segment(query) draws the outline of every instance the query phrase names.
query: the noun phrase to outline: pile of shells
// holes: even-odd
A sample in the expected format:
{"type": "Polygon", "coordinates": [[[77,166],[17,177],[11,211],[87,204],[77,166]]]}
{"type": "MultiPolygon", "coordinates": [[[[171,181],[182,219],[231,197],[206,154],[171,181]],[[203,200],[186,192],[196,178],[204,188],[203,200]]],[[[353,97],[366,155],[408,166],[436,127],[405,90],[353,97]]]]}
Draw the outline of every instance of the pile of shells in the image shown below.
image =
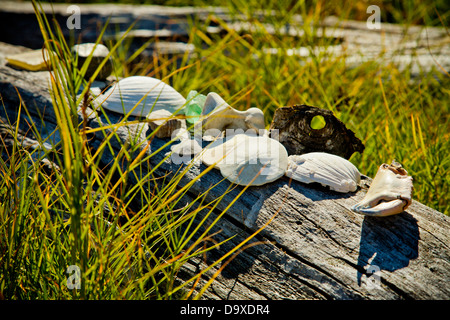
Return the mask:
{"type": "MultiPolygon", "coordinates": [[[[134,76],[119,80],[105,91],[90,89],[94,97],[93,106],[129,116],[144,117],[157,138],[170,138],[181,141],[171,147],[172,153],[182,157],[194,156],[206,165],[216,167],[225,178],[235,184],[257,186],[272,182],[284,176],[306,184],[317,183],[339,193],[357,192],[361,177],[358,169],[348,160],[354,152],[364,152],[364,146],[360,139],[329,111],[305,105],[278,108],[275,112],[269,131],[266,130],[264,112],[256,107],[244,111],[238,110],[229,105],[221,96],[214,92],[204,96],[192,90],[186,98],[168,84],[156,78],[140,76],[134,76]],[[326,122],[323,128],[316,129],[311,126],[312,119],[319,116],[326,122]],[[192,139],[187,124],[202,136],[192,139]],[[206,147],[202,147],[203,141],[209,141],[206,147]]],[[[394,160],[390,165],[382,163],[365,197],[351,208],[354,212],[372,216],[388,216],[402,212],[412,203],[413,179],[401,165],[394,160]]],[[[84,43],[71,47],[79,69],[86,68],[85,78],[90,80],[97,71],[96,80],[105,81],[112,71],[112,63],[108,48],[102,44],[84,43]],[[87,59],[91,59],[89,65],[85,66],[87,59]]],[[[49,53],[43,48],[5,57],[9,64],[17,68],[33,71],[46,70],[49,65],[49,53]]]]}
{"type": "MultiPolygon", "coordinates": [[[[299,106],[278,109],[269,131],[265,130],[264,114],[259,108],[251,108],[245,111],[236,110],[227,103],[217,93],[211,92],[205,97],[195,92],[190,92],[188,101],[171,86],[155,78],[138,76],[123,79],[95,99],[94,105],[115,112],[147,118],[157,137],[175,139],[181,142],[171,147],[171,152],[180,156],[194,156],[206,165],[216,167],[226,179],[235,184],[257,186],[272,182],[284,176],[303,183],[318,183],[336,192],[345,193],[357,191],[361,178],[360,172],[348,159],[354,151],[363,152],[364,146],[359,139],[328,111],[308,106],[299,106]],[[327,116],[325,128],[314,131],[307,120],[299,118],[304,111],[310,115],[319,114],[327,116]],[[202,132],[202,138],[192,139],[186,124],[186,114],[197,133],[202,132]],[[292,134],[301,137],[292,144],[292,134]],[[203,149],[201,140],[209,142],[203,149]],[[314,142],[314,134],[319,138],[314,142]]],[[[413,186],[412,179],[395,160],[391,165],[382,164],[371,186],[363,200],[351,208],[354,212],[374,216],[386,216],[403,212],[411,203],[413,186]]]]}

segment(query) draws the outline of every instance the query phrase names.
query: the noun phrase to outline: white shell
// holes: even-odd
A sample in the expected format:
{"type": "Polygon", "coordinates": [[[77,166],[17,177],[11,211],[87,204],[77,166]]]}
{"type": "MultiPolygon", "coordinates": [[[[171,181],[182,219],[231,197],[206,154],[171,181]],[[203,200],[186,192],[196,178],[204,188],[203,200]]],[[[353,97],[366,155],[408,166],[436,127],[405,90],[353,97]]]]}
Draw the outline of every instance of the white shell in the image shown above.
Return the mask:
{"type": "Polygon", "coordinates": [[[176,113],[185,104],[186,99],[172,87],[158,79],[150,77],[140,76],[133,76],[122,79],[101,95],[95,99],[95,104],[101,104],[103,108],[119,113],[146,117],[151,111],[166,110],[172,113],[176,113]]]}
{"type": "Polygon", "coordinates": [[[92,57],[97,57],[104,58],[109,54],[109,50],[106,46],[102,44],[90,43],[81,43],[83,44],[79,44],[72,46],[71,51],[76,55],[78,53],[79,57],[86,58],[90,55],[92,55],[92,57]]]}
{"type": "Polygon", "coordinates": [[[266,137],[247,134],[238,134],[224,139],[217,140],[206,147],[201,157],[203,163],[209,166],[212,165],[220,169],[222,175],[230,181],[240,185],[262,185],[274,181],[284,175],[287,168],[287,161],[288,155],[285,147],[276,140],[266,137]]]}
{"type": "Polygon", "coordinates": [[[159,110],[153,111],[146,117],[149,121],[149,126],[153,131],[158,130],[155,135],[160,138],[168,138],[172,137],[172,136],[175,131],[186,127],[185,119],[178,118],[168,111],[163,109],[159,110]]]}
{"type": "Polygon", "coordinates": [[[40,49],[28,51],[21,53],[6,56],[6,61],[11,65],[17,68],[33,71],[47,71],[47,64],[50,65],[50,58],[47,50],[45,49],[40,49]],[[45,55],[45,60],[43,59],[45,55]]]}
{"type": "Polygon", "coordinates": [[[171,146],[172,151],[180,156],[187,156],[196,155],[202,152],[202,148],[201,144],[202,143],[197,140],[193,139],[185,139],[187,140],[183,140],[178,144],[171,146]]]}
{"type": "Polygon", "coordinates": [[[202,124],[204,130],[216,129],[220,131],[228,129],[241,129],[245,131],[252,128],[257,133],[265,128],[264,115],[263,111],[257,108],[250,108],[244,111],[240,111],[233,108],[229,105],[215,92],[211,92],[207,95],[202,114],[203,116],[203,120],[202,124]]]}
{"type": "Polygon", "coordinates": [[[413,183],[413,179],[399,163],[394,161],[389,165],[384,163],[379,168],[375,177],[372,182],[370,187],[363,200],[352,207],[352,210],[358,213],[373,216],[387,216],[403,212],[412,202],[413,183]]]}
{"type": "Polygon", "coordinates": [[[295,180],[305,183],[312,183],[314,182],[322,184],[324,186],[329,186],[331,190],[344,193],[356,191],[360,180],[360,174],[357,168],[349,161],[336,155],[319,152],[310,153],[299,155],[292,155],[288,157],[288,167],[285,175],[295,180]]]}

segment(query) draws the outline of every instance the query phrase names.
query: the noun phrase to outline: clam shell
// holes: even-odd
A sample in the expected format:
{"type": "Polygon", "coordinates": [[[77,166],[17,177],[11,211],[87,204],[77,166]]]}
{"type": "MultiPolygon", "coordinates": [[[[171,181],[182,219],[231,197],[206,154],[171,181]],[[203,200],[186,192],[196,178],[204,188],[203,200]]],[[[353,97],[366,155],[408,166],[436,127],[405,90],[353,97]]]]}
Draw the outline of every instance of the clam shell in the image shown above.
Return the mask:
{"type": "Polygon", "coordinates": [[[96,98],[94,103],[97,105],[101,104],[103,108],[119,113],[145,117],[151,112],[159,110],[166,110],[172,113],[177,113],[186,102],[186,99],[178,92],[174,88],[160,80],[155,78],[142,76],[133,76],[122,79],[101,95],[96,98]]]}
{"type": "Polygon", "coordinates": [[[234,136],[218,140],[210,144],[204,151],[201,157],[203,163],[207,165],[213,165],[220,170],[222,175],[230,181],[236,184],[243,185],[262,185],[274,181],[283,176],[286,170],[288,154],[284,146],[276,140],[266,137],[247,134],[236,134],[234,136]]]}
{"type": "Polygon", "coordinates": [[[311,183],[315,182],[330,187],[331,190],[344,193],[356,191],[360,180],[360,174],[357,168],[349,161],[339,156],[331,154],[319,152],[314,152],[301,155],[292,155],[288,157],[288,167],[286,171],[286,176],[295,180],[305,183],[311,183]]]}

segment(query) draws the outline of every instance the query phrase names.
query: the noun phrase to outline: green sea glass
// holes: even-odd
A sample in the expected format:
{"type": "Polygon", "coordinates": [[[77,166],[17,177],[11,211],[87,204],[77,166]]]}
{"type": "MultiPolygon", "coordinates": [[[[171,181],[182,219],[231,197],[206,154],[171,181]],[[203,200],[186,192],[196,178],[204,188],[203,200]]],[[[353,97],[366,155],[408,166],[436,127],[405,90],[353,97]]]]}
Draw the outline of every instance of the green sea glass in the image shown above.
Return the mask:
{"type": "Polygon", "coordinates": [[[193,90],[192,90],[188,93],[187,98],[187,103],[184,110],[184,114],[186,115],[186,119],[188,126],[192,126],[194,124],[199,120],[206,100],[206,96],[198,93],[197,91],[193,90]]]}

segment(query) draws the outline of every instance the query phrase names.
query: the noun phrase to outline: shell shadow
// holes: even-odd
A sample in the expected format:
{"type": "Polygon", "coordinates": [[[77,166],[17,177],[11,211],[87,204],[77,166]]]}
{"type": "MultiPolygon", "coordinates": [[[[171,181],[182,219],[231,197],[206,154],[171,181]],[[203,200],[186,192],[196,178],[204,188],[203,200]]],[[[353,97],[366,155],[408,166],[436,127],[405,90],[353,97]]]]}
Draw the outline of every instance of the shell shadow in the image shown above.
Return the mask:
{"type": "Polygon", "coordinates": [[[366,216],[362,224],[359,253],[357,265],[357,280],[359,287],[361,284],[362,276],[365,275],[369,276],[373,273],[367,273],[366,270],[370,267],[374,267],[379,270],[385,270],[391,272],[408,266],[410,262],[418,257],[418,243],[420,236],[417,220],[406,211],[400,214],[381,218],[366,216]]]}
{"type": "Polygon", "coordinates": [[[308,184],[297,181],[284,176],[278,180],[284,183],[294,190],[313,201],[319,201],[332,199],[336,199],[349,198],[355,195],[358,190],[354,192],[349,192],[345,193],[337,192],[332,190],[327,186],[323,186],[319,183],[310,183],[308,184]]]}

